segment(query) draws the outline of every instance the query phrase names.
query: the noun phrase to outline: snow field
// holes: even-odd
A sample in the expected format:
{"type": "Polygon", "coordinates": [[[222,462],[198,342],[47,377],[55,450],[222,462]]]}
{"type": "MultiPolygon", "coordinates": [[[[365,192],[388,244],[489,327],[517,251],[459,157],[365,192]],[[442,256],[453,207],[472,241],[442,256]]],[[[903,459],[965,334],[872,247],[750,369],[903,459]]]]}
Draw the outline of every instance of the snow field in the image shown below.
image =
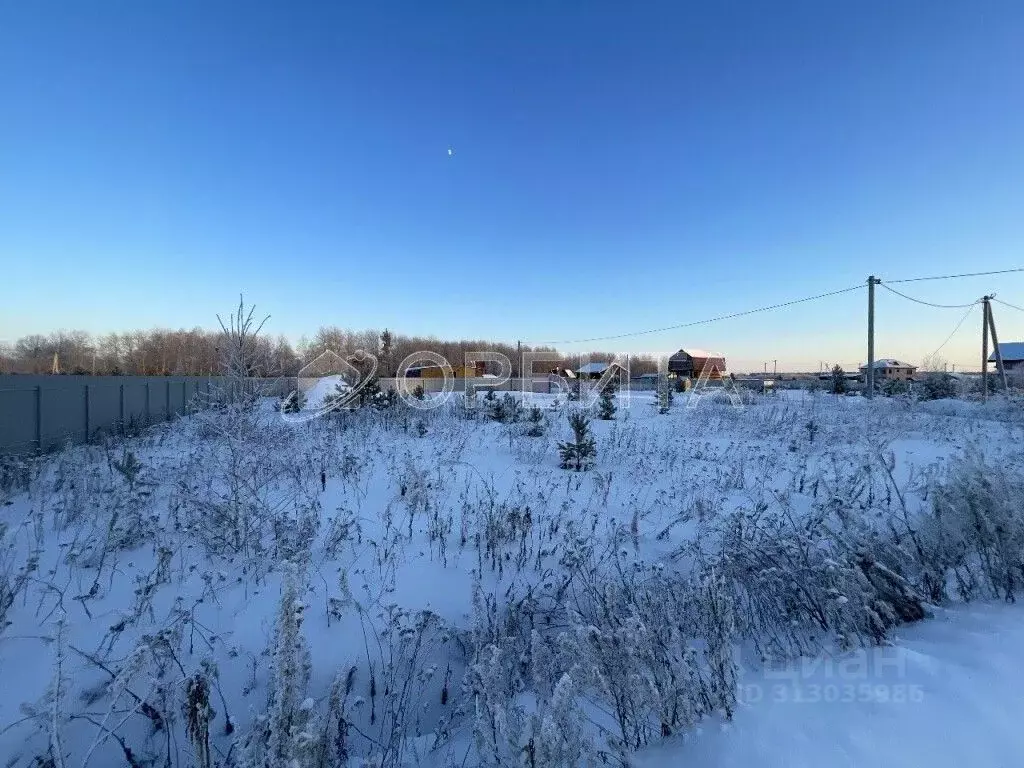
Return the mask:
{"type": "MultiPolygon", "coordinates": [[[[454,404],[432,411],[366,409],[290,425],[271,412],[209,411],[122,443],[75,448],[4,474],[1,665],[0,752],[18,766],[51,758],[57,766],[139,764],[309,766],[675,764],[664,759],[731,766],[764,750],[791,758],[777,763],[854,765],[888,754],[887,764],[912,765],[918,742],[903,733],[935,733],[957,691],[975,691],[970,713],[990,712],[967,671],[969,632],[935,605],[1005,597],[1005,578],[1021,558],[1020,541],[995,532],[980,546],[965,538],[958,497],[983,498],[997,512],[1024,476],[1019,405],[875,401],[798,393],[752,398],[742,409],[707,397],[691,409],[678,394],[668,414],[659,414],[652,395],[633,394],[610,421],[592,421],[598,451],[594,469],[578,473],[559,469],[557,442],[569,437],[564,398],[535,397],[543,415],[541,436],[528,436],[524,421],[502,423],[454,404]],[[906,636],[905,697],[901,726],[880,724],[896,704],[869,700],[801,702],[781,700],[764,675],[783,660],[890,650],[877,644],[906,636]],[[939,618],[906,626],[917,596],[939,618]],[[921,649],[948,624],[952,629],[933,653],[921,649]],[[950,512],[937,523],[928,517],[938,498],[950,512]]],[[[833,689],[801,683],[805,697],[832,697],[833,689]]],[[[980,607],[962,615],[968,628],[989,615],[980,607]]],[[[1014,628],[1012,608],[990,615],[1014,628]]],[[[1000,765],[1001,746],[990,744],[990,765],[1000,765]]],[[[979,648],[998,645],[982,628],[979,648]]],[[[993,734],[1005,723],[991,714],[993,734]]]]}

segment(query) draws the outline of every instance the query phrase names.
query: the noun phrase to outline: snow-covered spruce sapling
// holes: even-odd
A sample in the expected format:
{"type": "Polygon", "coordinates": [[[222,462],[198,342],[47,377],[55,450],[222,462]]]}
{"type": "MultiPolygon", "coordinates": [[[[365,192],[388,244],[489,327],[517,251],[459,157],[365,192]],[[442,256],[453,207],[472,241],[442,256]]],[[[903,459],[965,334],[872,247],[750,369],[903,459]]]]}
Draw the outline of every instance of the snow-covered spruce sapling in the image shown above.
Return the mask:
{"type": "Polygon", "coordinates": [[[673,403],[673,391],[669,381],[664,377],[659,377],[657,394],[658,404],[658,412],[663,415],[669,412],[673,403]]]}
{"type": "Polygon", "coordinates": [[[428,433],[428,429],[423,419],[419,419],[416,423],[416,432],[419,437],[425,437],[428,433]]]}
{"type": "Polygon", "coordinates": [[[582,398],[582,381],[578,378],[570,381],[567,393],[567,401],[580,401],[582,398]]]}
{"type": "Polygon", "coordinates": [[[304,394],[298,391],[293,391],[283,398],[280,405],[280,409],[283,413],[292,414],[299,413],[305,404],[305,398],[304,394]]]}
{"type": "Polygon", "coordinates": [[[590,421],[587,415],[582,411],[574,411],[568,415],[569,423],[573,431],[573,440],[569,442],[559,442],[560,466],[564,469],[570,469],[576,471],[582,471],[592,466],[596,456],[596,443],[590,431],[590,421]]]}
{"type": "Polygon", "coordinates": [[[338,384],[335,387],[335,391],[323,397],[322,406],[326,411],[337,412],[350,403],[349,387],[338,384]]]}
{"type": "Polygon", "coordinates": [[[488,403],[488,415],[491,420],[501,423],[514,423],[520,420],[521,407],[519,402],[514,395],[510,393],[506,393],[500,398],[493,398],[488,403]]]}
{"type": "Polygon", "coordinates": [[[425,400],[425,390],[421,384],[417,384],[414,388],[412,393],[414,398],[418,400],[425,400]]]}
{"type": "Polygon", "coordinates": [[[544,435],[544,417],[543,413],[539,407],[534,404],[527,413],[527,427],[525,434],[530,437],[539,437],[544,435]]]}
{"type": "Polygon", "coordinates": [[[831,392],[834,394],[845,394],[847,391],[847,386],[845,372],[842,367],[837,364],[833,368],[831,374],[831,392]]]}
{"type": "Polygon", "coordinates": [[[615,388],[611,385],[607,385],[601,391],[598,406],[598,417],[603,420],[610,420],[614,419],[617,408],[615,402],[615,388]]]}

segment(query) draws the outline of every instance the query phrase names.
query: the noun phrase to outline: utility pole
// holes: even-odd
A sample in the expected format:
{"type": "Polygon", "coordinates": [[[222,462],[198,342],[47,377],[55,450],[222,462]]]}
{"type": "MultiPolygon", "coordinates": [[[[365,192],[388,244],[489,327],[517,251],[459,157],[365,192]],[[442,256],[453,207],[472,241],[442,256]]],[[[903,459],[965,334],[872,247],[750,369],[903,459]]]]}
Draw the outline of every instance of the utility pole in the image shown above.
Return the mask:
{"type": "Polygon", "coordinates": [[[881,280],[872,275],[867,279],[868,291],[868,328],[866,381],[867,391],[866,396],[873,399],[874,391],[874,298],[875,294],[874,291],[875,285],[879,284],[881,280]]]}
{"type": "Polygon", "coordinates": [[[522,353],[521,349],[522,345],[520,340],[517,340],[517,378],[522,378],[521,374],[522,372],[522,353]]]}
{"type": "Polygon", "coordinates": [[[777,377],[777,359],[776,359],[774,360],[773,361],[773,377],[777,377]]]}
{"type": "Polygon", "coordinates": [[[985,297],[986,312],[988,320],[988,326],[996,359],[997,369],[1002,382],[1004,392],[1008,392],[1008,384],[1001,352],[999,345],[998,338],[990,301],[994,296],[994,294],[985,297]]]}
{"type": "Polygon", "coordinates": [[[988,389],[988,325],[990,296],[987,295],[982,297],[983,309],[982,338],[982,399],[987,401],[988,389]]]}

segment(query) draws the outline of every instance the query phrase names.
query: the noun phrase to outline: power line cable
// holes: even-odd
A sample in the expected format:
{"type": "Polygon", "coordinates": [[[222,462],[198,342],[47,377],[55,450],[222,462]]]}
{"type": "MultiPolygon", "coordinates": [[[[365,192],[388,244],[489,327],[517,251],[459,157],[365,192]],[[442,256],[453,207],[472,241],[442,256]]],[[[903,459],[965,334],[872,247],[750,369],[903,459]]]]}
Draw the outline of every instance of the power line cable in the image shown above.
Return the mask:
{"type": "Polygon", "coordinates": [[[958,322],[952,331],[942,343],[929,357],[934,358],[946,345],[960,329],[978,302],[976,302],[968,306],[967,310],[958,322]]]}
{"type": "Polygon", "coordinates": [[[583,343],[612,340],[652,334],[656,333],[701,325],[787,307],[803,303],[862,289],[864,285],[859,284],[850,287],[789,301],[748,310],[680,324],[658,328],[606,336],[567,340],[526,342],[537,345],[552,345],[583,343]]]}
{"type": "Polygon", "coordinates": [[[884,282],[879,284],[887,290],[903,298],[919,304],[939,308],[951,308],[960,309],[973,306],[978,303],[977,300],[968,304],[954,305],[939,304],[919,299],[905,294],[890,287],[884,282]]]}
{"type": "MultiPolygon", "coordinates": [[[[851,287],[777,304],[685,323],[633,332],[586,338],[540,341],[527,341],[528,344],[542,345],[574,344],[623,339],[691,327],[783,308],[790,306],[857,290],[865,286],[857,285],[851,287]]],[[[948,305],[924,301],[902,293],[885,285],[887,284],[964,278],[1024,272],[1024,267],[1000,270],[909,278],[894,280],[889,280],[879,283],[889,291],[913,302],[937,308],[954,308],[959,309],[973,307],[977,302],[959,305],[948,305]]],[[[1022,309],[1009,304],[1015,309],[1022,309]]]]}
{"type": "Polygon", "coordinates": [[[939,280],[1004,274],[1024,272],[1024,267],[1001,270],[958,274],[921,277],[893,280],[886,280],[887,283],[900,283],[939,280]]]}
{"type": "Polygon", "coordinates": [[[1024,308],[999,299],[993,297],[991,300],[1008,307],[1016,310],[1024,312],[1024,308]]]}

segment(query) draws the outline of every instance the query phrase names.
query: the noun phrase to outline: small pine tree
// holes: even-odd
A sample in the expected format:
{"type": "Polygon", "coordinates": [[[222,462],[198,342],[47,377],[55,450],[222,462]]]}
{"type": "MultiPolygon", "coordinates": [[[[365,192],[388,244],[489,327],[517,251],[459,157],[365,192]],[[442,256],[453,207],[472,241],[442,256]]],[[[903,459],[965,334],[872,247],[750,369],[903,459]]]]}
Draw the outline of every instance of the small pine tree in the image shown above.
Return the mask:
{"type": "Polygon", "coordinates": [[[428,429],[423,419],[419,419],[416,423],[416,429],[418,437],[425,437],[428,433],[428,429]]]}
{"type": "Polygon", "coordinates": [[[283,413],[292,414],[299,413],[305,404],[305,398],[302,392],[294,391],[285,396],[281,403],[280,409],[283,413]]]}
{"type": "Polygon", "coordinates": [[[847,391],[847,384],[845,374],[845,372],[842,367],[837,364],[832,368],[832,394],[845,394],[847,391]]]}
{"type": "Polygon", "coordinates": [[[372,375],[358,392],[358,399],[360,407],[368,405],[375,405],[382,395],[382,392],[379,381],[379,377],[372,375]]]}
{"type": "Polygon", "coordinates": [[[514,423],[520,420],[521,412],[521,407],[519,402],[514,395],[510,393],[506,393],[500,398],[492,398],[488,405],[488,415],[493,420],[502,423],[514,423]]]}
{"type": "Polygon", "coordinates": [[[615,414],[617,409],[615,401],[615,388],[610,385],[602,388],[598,405],[598,417],[603,420],[611,420],[615,418],[615,414]]]}
{"type": "Polygon", "coordinates": [[[596,443],[590,431],[590,420],[583,411],[576,411],[569,414],[568,419],[574,434],[573,442],[559,442],[560,466],[564,469],[570,469],[576,471],[582,471],[591,467],[596,456],[596,443]]]}
{"type": "Polygon", "coordinates": [[[544,435],[544,417],[543,413],[539,407],[535,405],[530,408],[527,414],[527,421],[528,425],[525,434],[530,437],[539,437],[544,435]]]}
{"type": "Polygon", "coordinates": [[[412,393],[414,398],[418,400],[425,400],[425,392],[423,387],[421,384],[417,384],[414,388],[412,393]]]}
{"type": "Polygon", "coordinates": [[[567,401],[580,401],[582,398],[582,380],[578,378],[570,382],[567,394],[567,401]]]}
{"type": "Polygon", "coordinates": [[[390,376],[392,372],[390,364],[393,347],[393,336],[389,329],[385,328],[380,337],[380,350],[382,355],[385,374],[390,376]]]}
{"type": "Polygon", "coordinates": [[[673,391],[667,379],[663,377],[659,377],[658,384],[657,398],[658,402],[658,410],[659,414],[667,414],[671,408],[673,401],[673,391]]]}

